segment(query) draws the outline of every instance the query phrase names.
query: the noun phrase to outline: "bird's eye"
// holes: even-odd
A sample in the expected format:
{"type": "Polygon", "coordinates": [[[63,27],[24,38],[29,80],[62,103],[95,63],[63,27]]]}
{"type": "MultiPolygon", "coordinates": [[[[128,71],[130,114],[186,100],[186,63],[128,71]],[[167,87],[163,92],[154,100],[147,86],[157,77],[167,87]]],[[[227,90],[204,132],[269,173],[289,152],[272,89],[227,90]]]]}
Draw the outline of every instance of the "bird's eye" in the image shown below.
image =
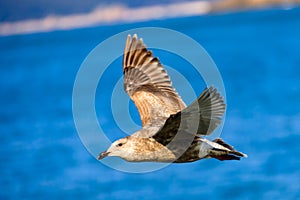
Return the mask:
{"type": "Polygon", "coordinates": [[[118,146],[119,147],[120,147],[124,144],[120,143],[116,145],[118,146]]]}

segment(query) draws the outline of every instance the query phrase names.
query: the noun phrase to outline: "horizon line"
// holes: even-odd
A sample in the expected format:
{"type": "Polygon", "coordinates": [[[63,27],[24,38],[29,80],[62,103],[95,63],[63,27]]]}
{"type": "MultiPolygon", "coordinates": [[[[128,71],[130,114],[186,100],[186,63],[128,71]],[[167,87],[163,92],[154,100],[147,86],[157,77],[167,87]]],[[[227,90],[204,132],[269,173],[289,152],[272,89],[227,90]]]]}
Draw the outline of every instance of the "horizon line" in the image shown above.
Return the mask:
{"type": "Polygon", "coordinates": [[[39,19],[29,19],[12,22],[4,22],[0,23],[0,36],[4,36],[35,33],[46,32],[61,30],[66,30],[104,25],[111,25],[125,23],[129,23],[146,21],[158,19],[162,19],[176,17],[181,17],[203,15],[211,12],[212,6],[210,2],[206,1],[199,1],[195,2],[174,3],[167,5],[158,5],[130,8],[120,4],[104,7],[99,6],[89,13],[64,15],[52,15],[39,19]]]}

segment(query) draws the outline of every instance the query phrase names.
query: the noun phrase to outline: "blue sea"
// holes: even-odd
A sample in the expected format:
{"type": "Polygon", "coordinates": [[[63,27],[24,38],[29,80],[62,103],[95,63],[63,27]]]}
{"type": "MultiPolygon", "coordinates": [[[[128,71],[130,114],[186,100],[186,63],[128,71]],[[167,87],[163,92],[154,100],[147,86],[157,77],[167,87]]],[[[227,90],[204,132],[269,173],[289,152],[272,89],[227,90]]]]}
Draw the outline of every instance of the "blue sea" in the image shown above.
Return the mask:
{"type": "MultiPolygon", "coordinates": [[[[300,56],[300,8],[247,11],[225,14],[217,14],[193,17],[168,19],[137,23],[41,33],[0,37],[0,134],[1,141],[0,156],[0,199],[160,199],[164,198],[177,199],[300,199],[300,56]],[[74,124],[72,112],[72,94],[74,81],[82,62],[93,48],[109,37],[126,30],[141,27],[164,27],[184,33],[202,45],[214,60],[223,78],[227,99],[227,111],[225,124],[221,137],[237,149],[248,154],[248,158],[237,161],[221,161],[208,159],[186,164],[173,164],[154,172],[136,174],[123,172],[107,167],[93,157],[81,142],[74,124]]],[[[110,106],[110,102],[99,97],[96,106],[98,118],[108,136],[113,140],[117,138],[127,136],[116,129],[110,109],[100,109],[110,106]]],[[[117,59],[105,73],[115,82],[122,76],[121,59],[117,59]]],[[[112,87],[107,80],[100,81],[102,94],[111,94],[112,87]]],[[[203,82],[193,78],[193,73],[185,73],[194,84],[199,82],[198,94],[204,87],[203,82]]],[[[133,119],[140,124],[138,114],[131,103],[133,119]]],[[[169,66],[178,64],[176,60],[167,62],[169,66]]],[[[106,53],[114,51],[113,45],[106,53]]],[[[164,64],[164,58],[160,55],[160,59],[164,64]]],[[[185,68],[175,68],[184,72],[185,68]]],[[[173,83],[179,87],[181,83],[173,83]]],[[[158,33],[154,38],[160,38],[158,33]]]]}

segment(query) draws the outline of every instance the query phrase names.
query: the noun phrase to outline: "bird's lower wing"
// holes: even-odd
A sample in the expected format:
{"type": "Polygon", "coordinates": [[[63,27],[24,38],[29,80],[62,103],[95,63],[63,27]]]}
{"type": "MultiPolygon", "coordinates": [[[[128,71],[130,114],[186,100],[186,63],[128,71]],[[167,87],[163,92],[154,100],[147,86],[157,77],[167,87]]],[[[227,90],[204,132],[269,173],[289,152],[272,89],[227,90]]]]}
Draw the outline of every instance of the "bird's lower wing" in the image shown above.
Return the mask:
{"type": "Polygon", "coordinates": [[[195,102],[194,102],[189,106],[181,111],[175,114],[170,116],[160,130],[154,135],[152,137],[160,143],[166,145],[170,143],[174,138],[177,134],[182,136],[177,136],[180,140],[184,140],[192,137],[204,135],[210,135],[222,121],[222,117],[225,111],[225,104],[223,99],[217,91],[218,90],[211,87],[205,89],[195,102]]]}

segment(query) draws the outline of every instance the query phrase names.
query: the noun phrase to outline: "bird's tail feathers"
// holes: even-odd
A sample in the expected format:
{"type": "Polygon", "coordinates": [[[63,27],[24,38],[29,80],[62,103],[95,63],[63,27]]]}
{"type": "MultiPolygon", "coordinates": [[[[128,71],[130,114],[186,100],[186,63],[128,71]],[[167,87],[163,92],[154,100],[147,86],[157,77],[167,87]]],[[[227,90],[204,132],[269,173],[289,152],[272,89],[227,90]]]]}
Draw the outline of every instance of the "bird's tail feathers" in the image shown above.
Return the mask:
{"type": "Polygon", "coordinates": [[[214,142],[220,145],[225,148],[220,148],[216,147],[211,149],[209,155],[207,156],[214,158],[215,158],[222,161],[225,160],[240,160],[241,157],[247,157],[247,155],[241,152],[237,151],[230,145],[226,143],[220,138],[217,139],[212,142],[214,142]]]}

